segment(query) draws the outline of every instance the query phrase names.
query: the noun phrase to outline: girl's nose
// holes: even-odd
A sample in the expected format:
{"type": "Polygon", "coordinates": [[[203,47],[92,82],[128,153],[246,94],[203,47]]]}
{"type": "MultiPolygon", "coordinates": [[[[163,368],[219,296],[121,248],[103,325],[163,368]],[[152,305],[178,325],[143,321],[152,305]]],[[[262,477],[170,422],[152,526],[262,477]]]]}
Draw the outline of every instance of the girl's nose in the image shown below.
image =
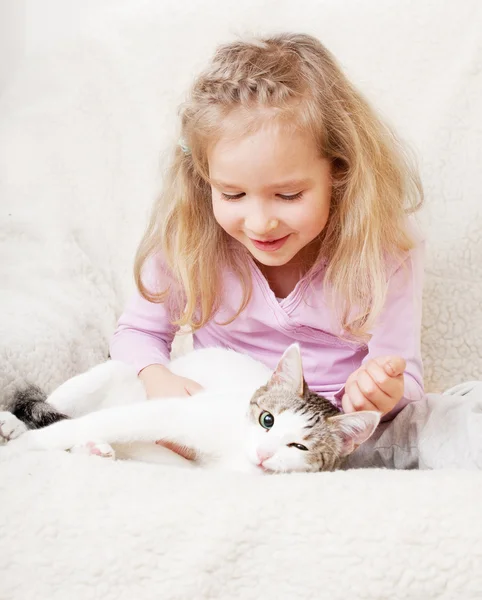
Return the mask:
{"type": "Polygon", "coordinates": [[[260,462],[261,463],[262,463],[272,457],[274,453],[272,451],[264,449],[257,449],[257,455],[260,462]]]}
{"type": "Polygon", "coordinates": [[[279,223],[277,219],[260,211],[256,212],[252,211],[248,215],[245,220],[245,229],[250,233],[258,237],[262,237],[273,231],[278,227],[279,223]]]}

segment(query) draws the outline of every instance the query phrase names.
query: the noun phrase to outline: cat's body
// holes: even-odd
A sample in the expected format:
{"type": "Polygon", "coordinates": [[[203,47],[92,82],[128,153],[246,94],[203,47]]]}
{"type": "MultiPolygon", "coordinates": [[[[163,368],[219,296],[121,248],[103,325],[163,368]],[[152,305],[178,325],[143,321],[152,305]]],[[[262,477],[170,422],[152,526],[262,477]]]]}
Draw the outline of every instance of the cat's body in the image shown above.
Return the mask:
{"type": "MultiPolygon", "coordinates": [[[[372,434],[379,420],[379,413],[366,412],[343,416],[328,400],[309,391],[303,379],[300,352],[297,345],[292,345],[284,354],[274,372],[248,356],[218,348],[197,350],[170,363],[171,372],[198,381],[206,390],[192,397],[146,400],[144,388],[133,368],[118,362],[109,361],[67,381],[48,398],[48,405],[60,414],[59,421],[44,428],[24,432],[7,445],[12,452],[33,449],[71,449],[75,447],[88,447],[89,443],[113,445],[117,457],[257,473],[331,470],[339,466],[344,457],[372,434]]],[[[5,420],[6,413],[0,413],[0,423],[5,420]]]]}

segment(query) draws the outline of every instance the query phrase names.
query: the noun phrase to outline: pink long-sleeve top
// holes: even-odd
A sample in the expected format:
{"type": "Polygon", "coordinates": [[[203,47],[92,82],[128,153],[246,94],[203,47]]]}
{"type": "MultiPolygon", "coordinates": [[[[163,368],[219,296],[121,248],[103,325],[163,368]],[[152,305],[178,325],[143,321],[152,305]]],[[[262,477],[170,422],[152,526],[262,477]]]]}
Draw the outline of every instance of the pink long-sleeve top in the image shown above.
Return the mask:
{"type": "MultiPolygon", "coordinates": [[[[424,394],[420,339],[423,272],[423,244],[419,244],[416,248],[407,253],[405,259],[393,269],[389,276],[388,291],[384,308],[377,320],[368,343],[354,343],[340,339],[324,293],[324,269],[320,268],[313,279],[302,278],[287,298],[278,300],[254,261],[250,259],[253,288],[251,300],[243,312],[229,325],[221,325],[237,312],[242,294],[240,282],[234,274],[224,273],[224,303],[214,319],[193,334],[194,348],[218,346],[228,348],[248,354],[274,369],[284,350],[293,342],[298,342],[301,348],[305,379],[311,389],[323,395],[340,408],[345,382],[351,373],[371,358],[383,355],[398,355],[406,358],[405,385],[404,397],[384,420],[392,418],[408,403],[421,399],[424,394]]],[[[168,364],[171,346],[177,328],[172,324],[167,304],[150,303],[137,292],[131,299],[120,318],[110,346],[111,358],[134,365],[139,371],[151,364],[168,364]]],[[[149,288],[154,281],[163,290],[163,269],[158,259],[153,259],[144,279],[149,288]]]]}

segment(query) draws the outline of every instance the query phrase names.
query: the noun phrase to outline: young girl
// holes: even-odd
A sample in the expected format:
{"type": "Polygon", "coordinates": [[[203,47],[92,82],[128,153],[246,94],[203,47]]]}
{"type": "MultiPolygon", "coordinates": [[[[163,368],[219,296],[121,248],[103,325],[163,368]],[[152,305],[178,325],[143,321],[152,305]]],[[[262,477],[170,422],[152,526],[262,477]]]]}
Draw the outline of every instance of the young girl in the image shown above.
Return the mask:
{"type": "Polygon", "coordinates": [[[170,343],[181,325],[194,331],[194,347],[221,346],[247,353],[272,368],[287,346],[296,340],[301,346],[307,385],[347,411],[376,409],[391,420],[405,405],[424,397],[420,348],[422,273],[422,245],[413,234],[407,216],[420,206],[422,195],[419,179],[394,136],[345,77],[329,52],[312,36],[289,34],[220,46],[208,68],[195,81],[188,100],[181,110],[181,140],[175,150],[164,188],[136,257],[135,274],[138,290],[121,317],[110,348],[112,358],[136,365],[149,397],[195,394],[201,386],[169,372],[170,343]]]}

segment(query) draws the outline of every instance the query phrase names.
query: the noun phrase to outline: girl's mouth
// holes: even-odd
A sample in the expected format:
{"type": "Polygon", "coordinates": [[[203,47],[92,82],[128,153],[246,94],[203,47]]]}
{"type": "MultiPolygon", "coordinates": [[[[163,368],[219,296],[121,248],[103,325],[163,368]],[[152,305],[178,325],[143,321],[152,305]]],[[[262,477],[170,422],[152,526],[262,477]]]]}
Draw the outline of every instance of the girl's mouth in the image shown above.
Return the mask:
{"type": "Polygon", "coordinates": [[[290,234],[283,237],[273,240],[266,241],[262,241],[250,238],[254,246],[260,250],[268,252],[273,252],[278,250],[284,245],[288,238],[289,238],[290,234]]]}

